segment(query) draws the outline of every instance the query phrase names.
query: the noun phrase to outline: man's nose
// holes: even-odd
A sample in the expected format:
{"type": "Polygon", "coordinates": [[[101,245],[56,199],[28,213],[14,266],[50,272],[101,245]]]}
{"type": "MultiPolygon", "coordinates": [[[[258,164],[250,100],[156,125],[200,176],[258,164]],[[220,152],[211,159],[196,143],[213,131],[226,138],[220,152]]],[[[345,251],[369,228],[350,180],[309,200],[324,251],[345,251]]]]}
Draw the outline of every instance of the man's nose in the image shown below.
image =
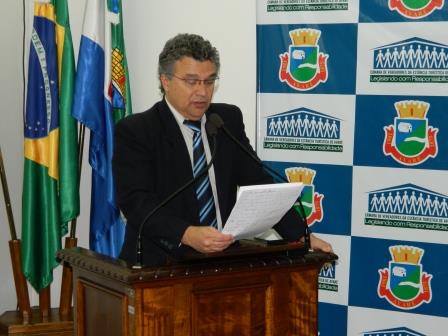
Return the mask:
{"type": "Polygon", "coordinates": [[[206,86],[206,85],[202,80],[195,85],[195,93],[203,96],[206,95],[209,90],[206,86]]]}

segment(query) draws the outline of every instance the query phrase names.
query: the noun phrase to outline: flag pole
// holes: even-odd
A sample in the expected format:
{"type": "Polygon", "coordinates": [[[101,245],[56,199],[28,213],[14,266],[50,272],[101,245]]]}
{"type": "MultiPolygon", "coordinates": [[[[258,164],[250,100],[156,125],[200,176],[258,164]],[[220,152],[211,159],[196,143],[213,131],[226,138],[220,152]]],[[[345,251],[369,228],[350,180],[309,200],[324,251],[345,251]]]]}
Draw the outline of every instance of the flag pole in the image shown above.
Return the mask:
{"type": "Polygon", "coordinates": [[[21,241],[17,237],[10,199],[9,191],[4,166],[2,152],[0,146],[0,171],[2,187],[6,210],[8,219],[11,238],[9,242],[10,254],[12,264],[13,274],[19,309],[23,319],[24,323],[28,322],[31,316],[31,312],[28,289],[26,280],[22,271],[21,254],[21,241]]]}
{"type": "MultiPolygon", "coordinates": [[[[71,305],[73,289],[73,274],[72,269],[66,262],[63,265],[61,284],[60,300],[59,311],[61,317],[66,318],[70,316],[71,309],[71,305]]],[[[78,179],[78,187],[81,179],[82,161],[84,148],[85,132],[85,125],[81,123],[80,126],[78,138],[78,179]]],[[[74,218],[71,222],[70,231],[70,235],[65,238],[65,243],[64,248],[66,249],[71,248],[77,246],[76,229],[77,222],[77,218],[74,218]]]]}
{"type": "MultiPolygon", "coordinates": [[[[79,163],[78,170],[79,174],[77,175],[79,176],[78,185],[80,184],[82,167],[83,157],[84,148],[85,134],[85,125],[82,123],[80,123],[80,129],[78,139],[78,165],[79,163]]],[[[77,220],[76,218],[72,220],[70,233],[70,237],[76,239],[76,230],[77,220]]]]}

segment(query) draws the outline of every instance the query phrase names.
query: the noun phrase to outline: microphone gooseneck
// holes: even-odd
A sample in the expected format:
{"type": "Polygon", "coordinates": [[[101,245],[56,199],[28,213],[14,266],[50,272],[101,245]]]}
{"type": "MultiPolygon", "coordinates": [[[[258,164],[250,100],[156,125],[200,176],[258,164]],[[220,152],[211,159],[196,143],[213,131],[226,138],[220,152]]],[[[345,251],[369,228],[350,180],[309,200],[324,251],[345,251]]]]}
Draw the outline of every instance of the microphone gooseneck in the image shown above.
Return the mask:
{"type": "MultiPolygon", "coordinates": [[[[267,166],[251,151],[246,147],[225,127],[224,122],[221,117],[217,114],[211,114],[208,118],[211,124],[213,124],[217,130],[222,129],[227,136],[241,149],[251,158],[264,169],[279,179],[284,182],[289,183],[289,182],[285,177],[281,175],[271,168],[267,166]]],[[[308,225],[305,211],[299,195],[297,200],[299,205],[300,215],[305,224],[305,233],[304,238],[305,248],[310,251],[312,250],[311,247],[310,237],[311,231],[308,225]]]]}
{"type": "Polygon", "coordinates": [[[142,232],[145,225],[154,214],[155,214],[163,207],[180,194],[186,189],[192,185],[200,178],[206,174],[213,164],[214,160],[216,156],[217,148],[217,143],[216,136],[218,132],[218,128],[211,122],[208,119],[205,126],[207,134],[211,136],[213,140],[214,145],[210,161],[204,169],[198,174],[188,181],[183,185],[172,193],[148,213],[144,218],[140,224],[138,230],[136,253],[136,257],[137,261],[132,267],[134,269],[143,269],[143,260],[142,237],[142,232]]]}

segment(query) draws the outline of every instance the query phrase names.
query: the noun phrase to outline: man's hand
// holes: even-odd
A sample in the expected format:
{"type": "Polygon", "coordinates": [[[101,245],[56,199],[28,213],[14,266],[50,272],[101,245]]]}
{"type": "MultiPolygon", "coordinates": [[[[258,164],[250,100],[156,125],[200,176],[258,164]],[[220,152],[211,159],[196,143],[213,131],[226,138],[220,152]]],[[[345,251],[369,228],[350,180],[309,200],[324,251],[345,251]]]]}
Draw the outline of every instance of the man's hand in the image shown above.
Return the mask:
{"type": "Polygon", "coordinates": [[[234,242],[233,236],[228,234],[224,234],[212,227],[206,226],[189,226],[185,231],[181,240],[182,244],[188,245],[198,251],[204,253],[218,252],[223,250],[227,247],[234,242]]]}
{"type": "Polygon", "coordinates": [[[332,245],[327,242],[317,237],[313,234],[311,234],[310,237],[311,248],[314,250],[318,251],[327,252],[333,252],[332,245]]]}

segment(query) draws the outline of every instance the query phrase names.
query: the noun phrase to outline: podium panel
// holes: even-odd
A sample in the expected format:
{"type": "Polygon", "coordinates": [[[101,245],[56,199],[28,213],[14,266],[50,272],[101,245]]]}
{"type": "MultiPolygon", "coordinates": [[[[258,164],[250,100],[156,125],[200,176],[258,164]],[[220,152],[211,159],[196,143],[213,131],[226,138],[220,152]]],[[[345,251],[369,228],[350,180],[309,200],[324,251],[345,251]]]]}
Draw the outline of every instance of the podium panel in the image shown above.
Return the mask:
{"type": "Polygon", "coordinates": [[[274,250],[259,249],[259,253],[242,255],[231,253],[229,257],[209,258],[178,263],[170,265],[133,270],[124,262],[112,259],[81,248],[66,249],[59,252],[57,256],[73,267],[75,299],[75,335],[124,335],[128,336],[147,335],[161,336],[176,335],[214,336],[227,335],[255,336],[260,335],[278,336],[293,335],[317,335],[318,274],[323,264],[337,259],[334,254],[318,253],[294,253],[294,249],[283,250],[277,246],[274,250]]]}

